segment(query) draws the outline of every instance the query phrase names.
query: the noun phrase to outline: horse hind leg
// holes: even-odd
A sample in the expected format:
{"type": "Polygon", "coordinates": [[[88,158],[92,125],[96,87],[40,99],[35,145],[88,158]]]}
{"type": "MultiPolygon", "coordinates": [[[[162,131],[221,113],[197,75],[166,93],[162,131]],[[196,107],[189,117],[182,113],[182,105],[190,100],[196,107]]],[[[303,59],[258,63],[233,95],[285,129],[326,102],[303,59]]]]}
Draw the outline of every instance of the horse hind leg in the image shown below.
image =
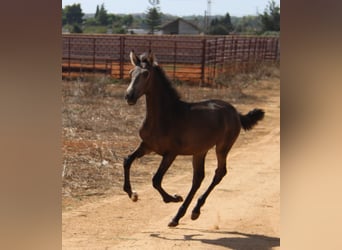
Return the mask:
{"type": "Polygon", "coordinates": [[[179,209],[176,215],[168,225],[170,227],[174,227],[178,225],[179,221],[184,215],[196,192],[200,186],[204,178],[205,174],[204,167],[205,163],[205,159],[206,153],[202,155],[194,155],[193,158],[193,177],[192,186],[190,191],[185,200],[179,209]]]}
{"type": "Polygon", "coordinates": [[[233,142],[229,145],[222,148],[218,146],[216,148],[217,161],[218,163],[216,171],[215,169],[215,174],[212,181],[210,185],[203,195],[200,196],[195,207],[194,208],[192,212],[191,218],[192,220],[196,220],[200,215],[200,210],[201,208],[204,204],[207,198],[216,185],[220,183],[220,182],[226,174],[227,173],[226,162],[226,158],[229,151],[235,140],[233,140],[233,142]]]}

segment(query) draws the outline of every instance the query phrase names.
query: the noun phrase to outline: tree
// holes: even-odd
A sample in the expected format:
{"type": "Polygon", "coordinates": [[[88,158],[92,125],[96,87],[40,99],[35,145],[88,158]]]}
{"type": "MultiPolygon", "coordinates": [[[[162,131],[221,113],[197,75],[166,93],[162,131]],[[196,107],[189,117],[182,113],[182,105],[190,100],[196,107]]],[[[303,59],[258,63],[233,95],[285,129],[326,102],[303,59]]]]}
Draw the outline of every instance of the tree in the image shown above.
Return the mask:
{"type": "Polygon", "coordinates": [[[225,13],[227,14],[222,18],[221,22],[223,26],[224,25],[227,31],[230,32],[234,29],[232,24],[230,15],[229,13],[225,13]]]}
{"type": "Polygon", "coordinates": [[[262,27],[261,20],[260,16],[255,16],[249,15],[247,16],[243,16],[243,17],[238,19],[235,25],[235,31],[239,33],[250,34],[260,34],[261,30],[262,32],[262,27]]]}
{"type": "Polygon", "coordinates": [[[161,12],[159,12],[157,8],[153,7],[154,8],[149,8],[147,13],[146,20],[145,20],[151,32],[151,34],[154,34],[155,29],[161,24],[161,12]]]}
{"type": "Polygon", "coordinates": [[[64,9],[62,7],[62,26],[66,25],[67,23],[67,21],[64,9]]]}
{"type": "Polygon", "coordinates": [[[95,16],[95,19],[97,19],[99,14],[99,5],[97,5],[95,14],[94,18],[95,16]]]}
{"type": "Polygon", "coordinates": [[[100,6],[99,10],[97,5],[97,15],[95,12],[95,18],[101,26],[102,25],[108,25],[108,15],[107,11],[104,6],[104,4],[101,4],[101,8],[100,6]]]}
{"type": "Polygon", "coordinates": [[[74,23],[72,26],[71,33],[83,33],[82,28],[78,25],[80,24],[74,23]]]}
{"type": "Polygon", "coordinates": [[[67,24],[71,25],[76,24],[81,25],[83,21],[83,18],[84,14],[82,11],[80,4],[72,4],[74,5],[69,5],[65,6],[63,13],[65,22],[65,24],[67,24]]]}
{"type": "Polygon", "coordinates": [[[209,34],[214,35],[226,35],[230,33],[234,28],[233,27],[229,13],[225,13],[227,14],[223,17],[218,19],[219,18],[215,18],[211,21],[209,30],[209,34]]]}
{"type": "Polygon", "coordinates": [[[260,16],[262,24],[262,30],[265,31],[280,31],[280,7],[277,5],[276,4],[274,0],[271,0],[268,5],[265,9],[263,14],[260,14],[260,16]]]}
{"type": "Polygon", "coordinates": [[[130,27],[132,25],[133,21],[133,16],[131,15],[127,15],[123,16],[122,20],[123,24],[127,27],[130,27]]]}
{"type": "Polygon", "coordinates": [[[229,33],[226,28],[226,27],[221,24],[220,24],[210,27],[209,34],[212,35],[228,35],[229,33]]]}

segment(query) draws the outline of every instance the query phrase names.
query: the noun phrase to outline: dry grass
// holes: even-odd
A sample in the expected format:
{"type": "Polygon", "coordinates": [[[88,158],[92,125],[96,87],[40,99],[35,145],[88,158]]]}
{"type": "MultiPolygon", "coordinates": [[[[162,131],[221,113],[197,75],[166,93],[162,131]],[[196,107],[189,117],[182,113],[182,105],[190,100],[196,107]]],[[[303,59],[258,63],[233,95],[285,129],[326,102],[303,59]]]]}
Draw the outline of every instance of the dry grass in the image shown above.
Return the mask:
{"type": "Polygon", "coordinates": [[[260,64],[252,63],[248,63],[248,65],[242,65],[231,68],[232,67],[226,67],[219,75],[215,80],[217,84],[227,85],[237,83],[243,83],[245,84],[252,81],[259,81],[264,79],[275,78],[280,78],[280,65],[276,63],[258,63],[260,64]]]}
{"type": "Polygon", "coordinates": [[[112,92],[111,89],[117,86],[107,84],[74,82],[63,82],[63,105],[62,109],[63,129],[63,155],[64,159],[63,194],[75,196],[102,192],[112,186],[121,181],[119,177],[121,169],[122,155],[125,155],[129,149],[129,144],[133,144],[134,136],[133,132],[136,131],[139,124],[134,117],[125,111],[126,106],[123,97],[123,86],[120,86],[116,91],[112,92]]]}
{"type": "Polygon", "coordinates": [[[231,89],[232,97],[235,98],[242,98],[247,97],[242,90],[246,88],[250,85],[256,84],[260,81],[267,79],[280,79],[280,65],[272,63],[265,63],[255,64],[249,63],[248,67],[240,68],[230,68],[228,67],[219,74],[215,80],[215,85],[226,87],[231,89]],[[241,72],[237,74],[235,72],[241,72]]]}

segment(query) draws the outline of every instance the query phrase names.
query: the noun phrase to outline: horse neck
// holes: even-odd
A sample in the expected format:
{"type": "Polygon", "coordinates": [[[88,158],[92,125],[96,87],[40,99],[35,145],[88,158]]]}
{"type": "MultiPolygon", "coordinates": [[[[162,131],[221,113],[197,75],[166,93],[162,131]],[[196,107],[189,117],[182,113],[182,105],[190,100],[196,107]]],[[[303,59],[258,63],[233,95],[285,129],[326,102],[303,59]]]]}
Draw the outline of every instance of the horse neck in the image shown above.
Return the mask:
{"type": "Polygon", "coordinates": [[[159,123],[166,120],[164,119],[172,115],[177,108],[180,102],[179,98],[176,93],[170,90],[171,87],[169,82],[165,78],[160,71],[154,69],[153,73],[150,80],[150,89],[146,95],[146,120],[152,122],[154,121],[159,123]]]}

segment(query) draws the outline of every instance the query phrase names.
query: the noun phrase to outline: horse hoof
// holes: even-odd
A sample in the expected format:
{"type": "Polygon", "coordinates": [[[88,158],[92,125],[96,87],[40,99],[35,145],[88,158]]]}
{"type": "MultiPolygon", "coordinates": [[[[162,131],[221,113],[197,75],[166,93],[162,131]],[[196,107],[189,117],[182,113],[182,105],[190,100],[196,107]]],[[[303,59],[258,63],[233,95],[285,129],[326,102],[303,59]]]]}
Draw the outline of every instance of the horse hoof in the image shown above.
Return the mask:
{"type": "Polygon", "coordinates": [[[168,227],[176,227],[178,224],[178,222],[174,221],[173,219],[168,225],[168,227]]]}
{"type": "Polygon", "coordinates": [[[136,191],[133,191],[131,197],[132,201],[135,202],[138,200],[138,195],[136,191]]]}
{"type": "Polygon", "coordinates": [[[172,196],[170,196],[170,195],[166,197],[163,197],[163,201],[166,203],[175,202],[179,202],[183,201],[183,198],[180,196],[176,194],[172,196]]]}
{"type": "Polygon", "coordinates": [[[198,219],[198,218],[200,215],[199,211],[198,213],[196,212],[192,212],[191,219],[194,220],[198,219]]]}
{"type": "Polygon", "coordinates": [[[175,194],[174,196],[175,202],[182,202],[183,200],[182,196],[175,194]]]}

